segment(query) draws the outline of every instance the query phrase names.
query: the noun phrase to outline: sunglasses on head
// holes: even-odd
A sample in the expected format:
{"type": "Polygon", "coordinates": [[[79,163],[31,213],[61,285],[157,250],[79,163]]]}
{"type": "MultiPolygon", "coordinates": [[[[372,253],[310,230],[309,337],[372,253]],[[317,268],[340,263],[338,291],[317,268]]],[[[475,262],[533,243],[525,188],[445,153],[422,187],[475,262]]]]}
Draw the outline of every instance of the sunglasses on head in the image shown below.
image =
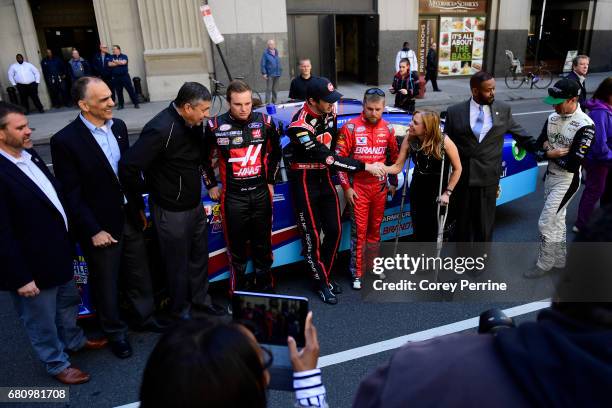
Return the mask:
{"type": "Polygon", "coordinates": [[[374,94],[377,95],[385,97],[385,92],[378,88],[371,88],[367,90],[366,90],[365,94],[368,95],[372,95],[374,94]]]}

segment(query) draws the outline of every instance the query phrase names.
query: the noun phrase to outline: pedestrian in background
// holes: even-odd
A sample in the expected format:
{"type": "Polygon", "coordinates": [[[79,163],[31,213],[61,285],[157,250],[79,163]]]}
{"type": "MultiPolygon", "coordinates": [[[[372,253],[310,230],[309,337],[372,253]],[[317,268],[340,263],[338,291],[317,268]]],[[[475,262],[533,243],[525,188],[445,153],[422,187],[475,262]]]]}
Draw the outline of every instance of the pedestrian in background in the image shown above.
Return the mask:
{"type": "Polygon", "coordinates": [[[112,82],[111,69],[108,63],[112,60],[112,56],[108,52],[108,46],[102,43],[99,46],[99,52],[94,55],[92,62],[93,74],[103,80],[111,91],[112,93],[111,97],[114,102],[115,100],[115,91],[112,82]]]}
{"type": "Polygon", "coordinates": [[[587,100],[586,79],[590,62],[590,58],[586,55],[577,55],[572,61],[572,71],[566,77],[577,82],[580,86],[581,91],[579,96],[578,101],[583,112],[586,112],[586,108],[585,104],[587,100]]]}
{"type": "Polygon", "coordinates": [[[73,83],[80,78],[86,76],[91,75],[91,70],[89,64],[86,60],[81,57],[79,51],[76,49],[72,49],[72,57],[68,63],[70,70],[71,78],[73,83]]]}
{"type": "Polygon", "coordinates": [[[113,45],[113,54],[108,62],[108,66],[110,69],[112,82],[118,103],[118,108],[119,110],[124,108],[124,100],[123,89],[125,88],[134,106],[134,108],[139,109],[138,97],[135,92],[134,88],[132,84],[128,69],[128,59],[127,55],[123,54],[119,45],[113,45]]]}
{"type": "Polygon", "coordinates": [[[299,65],[300,75],[299,75],[293,79],[290,85],[289,98],[293,100],[298,100],[302,101],[306,99],[306,90],[309,82],[312,77],[311,73],[312,67],[310,59],[305,58],[305,59],[300,60],[299,65]]]}
{"type": "Polygon", "coordinates": [[[408,59],[409,63],[410,71],[413,72],[418,72],[418,64],[416,55],[414,51],[409,48],[409,42],[404,42],[402,49],[398,51],[396,55],[395,66],[395,72],[398,72],[400,69],[400,62],[404,59],[408,59]]]}
{"type": "Polygon", "coordinates": [[[438,65],[437,46],[435,42],[432,42],[428,51],[426,59],[426,67],[425,86],[427,81],[431,81],[434,92],[438,92],[442,91],[438,87],[437,83],[438,69],[438,65]]]}
{"type": "Polygon", "coordinates": [[[282,74],[282,67],[278,51],[274,40],[268,40],[267,46],[262,55],[260,63],[261,72],[266,81],[266,88],[265,101],[267,105],[269,102],[276,103],[277,99],[277,87],[279,79],[282,74]]]}
{"type": "Polygon", "coordinates": [[[8,75],[10,83],[17,88],[20,96],[20,102],[25,111],[25,114],[29,114],[29,100],[30,98],[40,114],[44,112],[43,108],[38,95],[38,86],[40,82],[40,73],[38,69],[29,62],[25,61],[22,54],[17,54],[16,57],[17,62],[11,65],[8,72],[8,75]]]}
{"type": "Polygon", "coordinates": [[[59,108],[64,105],[69,106],[70,102],[66,94],[67,87],[66,78],[66,69],[64,62],[59,58],[53,55],[52,49],[47,49],[45,58],[42,59],[41,64],[43,75],[45,79],[53,107],[59,108]]]}
{"type": "Polygon", "coordinates": [[[612,77],[607,77],[598,87],[591,99],[584,104],[589,111],[589,117],[593,120],[595,127],[595,135],[589,151],[583,163],[586,174],[586,183],[580,202],[577,220],[573,232],[577,232],[587,225],[597,202],[601,199],[601,207],[605,206],[609,199],[602,197],[607,189],[606,185],[610,185],[610,170],[612,166],[612,77]]]}
{"type": "Polygon", "coordinates": [[[394,106],[405,110],[411,113],[415,111],[415,98],[419,93],[419,80],[417,72],[411,70],[410,62],[406,57],[400,61],[399,70],[396,74],[393,79],[392,85],[389,89],[390,93],[395,94],[395,101],[394,106]]]}

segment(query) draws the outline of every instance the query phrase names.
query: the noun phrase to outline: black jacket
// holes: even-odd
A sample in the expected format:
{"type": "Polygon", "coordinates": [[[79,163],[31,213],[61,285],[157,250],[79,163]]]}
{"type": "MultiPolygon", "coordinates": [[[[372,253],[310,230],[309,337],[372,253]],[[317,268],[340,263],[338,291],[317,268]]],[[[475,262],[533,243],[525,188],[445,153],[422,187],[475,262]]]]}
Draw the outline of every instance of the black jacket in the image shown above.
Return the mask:
{"type": "MultiPolygon", "coordinates": [[[[68,232],[62,215],[41,190],[19,168],[0,154],[0,290],[14,291],[34,280],[39,289],[46,289],[66,283],[73,278],[73,258],[75,246],[68,232]]],[[[45,164],[34,150],[26,150],[32,155],[32,159],[44,173],[54,186],[65,212],[68,213],[66,202],[63,198],[59,184],[48,170],[45,164]]]]}
{"type": "Polygon", "coordinates": [[[431,47],[428,51],[426,58],[426,70],[429,71],[437,71],[438,67],[438,65],[437,52],[432,48],[431,47]]]}
{"type": "MultiPolygon", "coordinates": [[[[203,125],[189,127],[171,103],[168,107],[159,113],[145,125],[138,140],[134,144],[122,157],[119,167],[119,177],[126,190],[135,193],[150,193],[150,198],[159,206],[170,211],[186,211],[197,207],[201,202],[202,168],[208,168],[207,159],[208,155],[204,141],[203,125]]],[[[210,175],[208,179],[212,180],[214,176],[210,175]]]]}
{"type": "MultiPolygon", "coordinates": [[[[77,118],[53,136],[50,143],[55,175],[62,183],[77,230],[80,242],[90,245],[92,236],[103,230],[111,234],[115,239],[119,239],[123,230],[124,218],[124,197],[128,199],[128,212],[133,222],[140,223],[137,212],[144,207],[141,195],[137,194],[130,196],[125,194],[119,181],[102,150],[89,130],[77,115],[77,118]]],[[[112,129],[122,155],[126,152],[129,147],[127,128],[124,121],[114,118],[112,129]]]]}
{"type": "Polygon", "coordinates": [[[586,79],[583,84],[582,82],[581,84],[580,79],[577,74],[573,71],[571,71],[567,76],[567,78],[576,81],[579,85],[581,89],[580,95],[579,95],[578,99],[581,109],[586,112],[585,108],[585,104],[587,100],[586,79]]]}
{"type": "Polygon", "coordinates": [[[493,126],[479,143],[470,126],[470,100],[463,102],[453,105],[448,108],[444,131],[457,146],[463,170],[461,176],[461,182],[467,182],[471,186],[484,187],[498,184],[501,174],[502,168],[501,164],[504,139],[506,133],[510,133],[520,146],[533,153],[539,153],[535,138],[529,136],[523,128],[512,117],[510,105],[495,100],[491,106],[493,126]]]}
{"type": "Polygon", "coordinates": [[[409,75],[404,78],[398,73],[394,76],[391,88],[393,89],[391,93],[395,94],[395,102],[394,106],[403,109],[408,109],[411,107],[407,104],[419,94],[419,78],[416,71],[411,71],[409,75]],[[405,95],[400,92],[401,89],[405,89],[409,92],[405,95]]]}

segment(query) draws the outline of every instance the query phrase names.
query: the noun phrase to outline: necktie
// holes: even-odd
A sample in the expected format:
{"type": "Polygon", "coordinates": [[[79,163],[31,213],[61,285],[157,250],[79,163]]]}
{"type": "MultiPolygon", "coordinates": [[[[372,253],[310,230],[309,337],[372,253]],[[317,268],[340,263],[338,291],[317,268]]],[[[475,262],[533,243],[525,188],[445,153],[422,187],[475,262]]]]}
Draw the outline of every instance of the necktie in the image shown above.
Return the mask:
{"type": "Polygon", "coordinates": [[[479,112],[473,127],[472,128],[474,134],[480,143],[481,139],[481,132],[483,127],[484,121],[484,113],[483,106],[479,104],[479,112]]]}

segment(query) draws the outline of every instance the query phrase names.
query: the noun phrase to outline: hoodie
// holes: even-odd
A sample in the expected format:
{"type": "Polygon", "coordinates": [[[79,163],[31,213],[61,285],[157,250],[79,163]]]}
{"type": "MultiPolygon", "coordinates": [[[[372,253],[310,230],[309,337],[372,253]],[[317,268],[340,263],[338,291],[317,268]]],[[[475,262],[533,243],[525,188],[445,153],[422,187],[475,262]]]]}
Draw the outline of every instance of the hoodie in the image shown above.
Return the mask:
{"type": "Polygon", "coordinates": [[[598,163],[604,162],[612,165],[612,106],[598,99],[591,99],[585,103],[585,107],[589,110],[589,117],[594,121],[595,127],[595,136],[589,152],[586,157],[589,162],[598,163]]]}

